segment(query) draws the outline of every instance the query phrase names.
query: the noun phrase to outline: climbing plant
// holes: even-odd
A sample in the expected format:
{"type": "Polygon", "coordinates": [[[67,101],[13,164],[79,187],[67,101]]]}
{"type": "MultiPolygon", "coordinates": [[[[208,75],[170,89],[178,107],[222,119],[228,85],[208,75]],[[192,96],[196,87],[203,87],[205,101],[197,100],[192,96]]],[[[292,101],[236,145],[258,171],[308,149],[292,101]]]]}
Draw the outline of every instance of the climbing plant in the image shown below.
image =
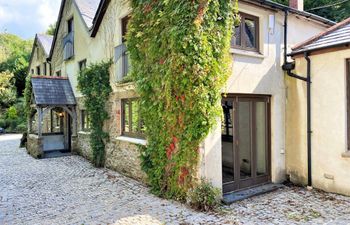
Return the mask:
{"type": "Polygon", "coordinates": [[[229,54],[229,49],[233,23],[238,20],[237,11],[237,2],[233,0],[193,0],[189,1],[177,0],[132,0],[133,11],[131,20],[128,26],[127,45],[133,66],[132,76],[136,83],[137,90],[140,96],[141,113],[147,128],[146,132],[148,143],[147,147],[142,148],[142,168],[147,173],[149,182],[154,193],[167,198],[174,198],[178,200],[185,200],[188,191],[197,185],[197,172],[200,144],[208,134],[210,130],[217,122],[217,118],[222,114],[220,105],[222,89],[230,73],[230,64],[232,60],[229,54]]]}
{"type": "Polygon", "coordinates": [[[85,69],[81,71],[78,77],[78,87],[81,92],[84,96],[84,103],[90,119],[91,127],[90,144],[92,149],[93,155],[93,161],[96,167],[100,167],[104,165],[105,151],[105,143],[108,138],[108,133],[104,132],[103,127],[104,123],[108,118],[108,113],[106,110],[106,103],[112,90],[109,80],[109,69],[111,65],[111,61],[103,62],[92,64],[85,69]]]}
{"type": "Polygon", "coordinates": [[[32,92],[31,75],[29,75],[31,74],[27,75],[25,83],[25,88],[23,92],[24,100],[24,104],[25,112],[27,116],[28,119],[34,115],[36,111],[36,110],[31,107],[32,99],[32,92]]]}

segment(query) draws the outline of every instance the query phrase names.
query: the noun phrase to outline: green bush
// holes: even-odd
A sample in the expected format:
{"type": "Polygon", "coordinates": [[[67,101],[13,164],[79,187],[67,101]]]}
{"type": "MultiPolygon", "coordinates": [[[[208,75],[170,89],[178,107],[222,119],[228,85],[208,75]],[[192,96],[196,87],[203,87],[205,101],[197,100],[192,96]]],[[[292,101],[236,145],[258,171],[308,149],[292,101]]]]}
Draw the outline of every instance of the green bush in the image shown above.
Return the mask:
{"type": "Polygon", "coordinates": [[[21,133],[25,133],[27,131],[27,127],[26,123],[20,123],[22,124],[18,124],[16,128],[16,132],[21,133]]]}
{"type": "Polygon", "coordinates": [[[197,210],[204,211],[209,211],[214,209],[219,206],[220,202],[220,190],[214,187],[207,181],[203,179],[202,179],[201,183],[193,189],[189,191],[188,198],[188,202],[190,206],[197,210]]]}
{"type": "Polygon", "coordinates": [[[15,106],[10,106],[12,107],[9,107],[7,111],[6,116],[8,119],[14,120],[18,118],[17,110],[15,106]]]}
{"type": "Polygon", "coordinates": [[[4,119],[0,119],[0,126],[1,128],[5,128],[9,125],[7,125],[7,121],[4,119]]]}

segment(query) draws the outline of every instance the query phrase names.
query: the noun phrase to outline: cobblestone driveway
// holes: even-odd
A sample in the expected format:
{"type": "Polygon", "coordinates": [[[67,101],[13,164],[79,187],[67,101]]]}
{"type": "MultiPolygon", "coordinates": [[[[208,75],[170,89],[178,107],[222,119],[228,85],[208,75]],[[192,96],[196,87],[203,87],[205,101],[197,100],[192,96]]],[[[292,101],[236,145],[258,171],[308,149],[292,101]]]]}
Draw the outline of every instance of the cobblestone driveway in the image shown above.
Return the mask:
{"type": "Polygon", "coordinates": [[[135,181],[110,170],[95,168],[81,157],[75,156],[52,159],[36,160],[27,155],[24,149],[18,149],[20,135],[2,135],[0,139],[0,224],[118,224],[234,224],[326,224],[350,224],[350,198],[332,194],[327,194],[315,191],[310,192],[301,188],[287,187],[275,192],[236,203],[228,207],[223,207],[218,214],[205,214],[196,212],[179,203],[160,199],[148,193],[148,189],[144,186],[135,181]]]}

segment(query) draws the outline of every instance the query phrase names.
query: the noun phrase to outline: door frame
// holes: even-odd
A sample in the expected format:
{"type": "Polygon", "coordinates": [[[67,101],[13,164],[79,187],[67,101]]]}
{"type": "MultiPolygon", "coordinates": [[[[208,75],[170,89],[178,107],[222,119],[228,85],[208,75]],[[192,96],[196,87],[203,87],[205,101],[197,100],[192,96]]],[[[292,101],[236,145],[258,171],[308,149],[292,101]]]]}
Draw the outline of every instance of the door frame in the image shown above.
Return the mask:
{"type": "MultiPolygon", "coordinates": [[[[254,153],[252,152],[251,159],[254,161],[251,164],[252,177],[241,180],[240,177],[240,170],[237,169],[240,162],[240,159],[238,154],[239,150],[239,144],[236,137],[233,141],[233,160],[234,164],[237,168],[234,169],[234,181],[223,183],[223,193],[235,192],[244,189],[248,189],[253,187],[262,185],[271,182],[271,123],[271,95],[255,94],[236,94],[230,93],[222,96],[222,100],[228,99],[233,101],[233,107],[237,109],[238,99],[244,99],[249,101],[247,102],[253,102],[259,99],[263,99],[267,106],[266,113],[266,127],[267,137],[266,139],[267,143],[266,145],[267,149],[266,153],[267,173],[266,175],[258,176],[257,177],[255,173],[257,164],[256,158],[256,152],[254,153]]],[[[238,132],[238,116],[233,116],[235,125],[234,128],[234,137],[238,132]]],[[[252,124],[251,127],[256,127],[255,119],[252,113],[250,120],[252,124]]],[[[251,143],[254,146],[256,146],[256,142],[253,137],[251,143]]],[[[255,138],[255,129],[252,129],[252,134],[255,138]]],[[[256,147],[252,147],[250,151],[256,151],[256,147]]],[[[256,104],[253,104],[254,109],[256,104]]]]}

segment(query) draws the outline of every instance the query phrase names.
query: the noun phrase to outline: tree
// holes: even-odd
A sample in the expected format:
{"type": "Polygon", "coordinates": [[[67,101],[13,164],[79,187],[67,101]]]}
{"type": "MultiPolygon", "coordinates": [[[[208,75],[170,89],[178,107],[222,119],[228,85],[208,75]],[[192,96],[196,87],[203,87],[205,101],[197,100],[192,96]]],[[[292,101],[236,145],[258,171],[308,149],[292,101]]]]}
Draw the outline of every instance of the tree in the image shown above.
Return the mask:
{"type": "MultiPolygon", "coordinates": [[[[350,0],[316,0],[318,1],[312,0],[306,0],[304,1],[305,7],[305,11],[321,16],[334,21],[339,22],[349,17],[350,15],[350,0]]],[[[281,4],[288,5],[289,0],[273,0],[276,2],[281,4]]]]}
{"type": "Polygon", "coordinates": [[[54,23],[49,25],[49,27],[46,32],[47,35],[52,35],[52,37],[55,33],[56,28],[57,24],[57,22],[54,23]]]}
{"type": "Polygon", "coordinates": [[[7,107],[14,103],[16,100],[16,93],[15,88],[13,84],[14,77],[13,74],[8,71],[4,71],[6,72],[0,72],[0,108],[5,107],[7,107]]]}
{"type": "Polygon", "coordinates": [[[27,75],[32,44],[32,40],[24,40],[15,35],[11,34],[3,33],[5,34],[0,34],[0,72],[8,71],[14,75],[15,85],[17,91],[17,95],[21,96],[23,91],[25,87],[25,79],[27,75]]]}

